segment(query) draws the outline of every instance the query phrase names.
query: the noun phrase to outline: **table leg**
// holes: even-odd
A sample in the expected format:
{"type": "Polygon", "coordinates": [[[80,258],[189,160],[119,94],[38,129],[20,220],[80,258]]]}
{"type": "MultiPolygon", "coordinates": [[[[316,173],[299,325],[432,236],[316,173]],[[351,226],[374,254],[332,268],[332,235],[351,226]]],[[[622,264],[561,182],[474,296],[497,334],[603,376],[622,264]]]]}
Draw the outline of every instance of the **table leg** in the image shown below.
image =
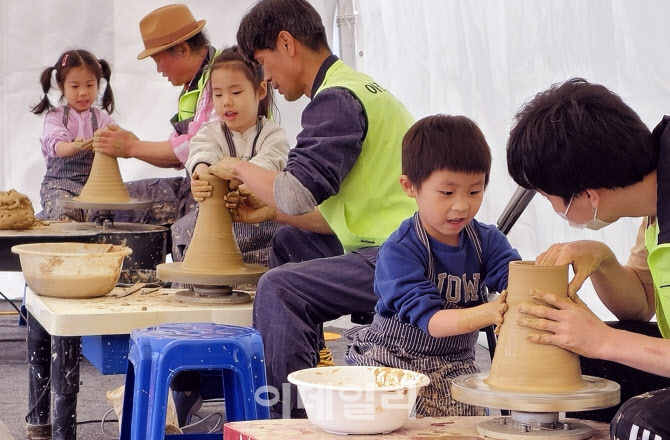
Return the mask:
{"type": "Polygon", "coordinates": [[[29,312],[27,318],[27,358],[29,366],[29,412],[26,418],[26,436],[32,440],[51,439],[50,406],[51,395],[50,390],[51,350],[51,337],[42,326],[29,312]]]}
{"type": "Polygon", "coordinates": [[[80,368],[79,361],[81,351],[80,342],[81,337],[68,337],[52,336],[51,349],[52,357],[51,361],[52,381],[53,405],[53,440],[76,440],[76,418],[77,396],[79,389],[80,368]]]}

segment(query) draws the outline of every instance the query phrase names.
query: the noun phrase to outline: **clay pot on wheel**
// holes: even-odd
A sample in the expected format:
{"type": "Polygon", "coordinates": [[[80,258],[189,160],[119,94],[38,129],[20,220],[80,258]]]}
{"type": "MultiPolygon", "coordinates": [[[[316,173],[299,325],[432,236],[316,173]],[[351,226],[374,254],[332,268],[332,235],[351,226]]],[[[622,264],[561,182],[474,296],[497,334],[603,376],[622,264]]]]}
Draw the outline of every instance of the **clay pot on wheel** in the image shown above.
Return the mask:
{"type": "Polygon", "coordinates": [[[517,325],[518,312],[517,307],[522,301],[541,302],[530,297],[530,289],[547,291],[562,297],[567,297],[568,275],[568,266],[537,266],[531,261],[516,261],[509,264],[508,302],[509,308],[504,317],[504,323],[501,327],[489,377],[483,381],[493,389],[511,391],[539,393],[550,393],[571,391],[584,387],[579,360],[576,354],[555,346],[532,343],[525,338],[529,329],[517,325]]]}

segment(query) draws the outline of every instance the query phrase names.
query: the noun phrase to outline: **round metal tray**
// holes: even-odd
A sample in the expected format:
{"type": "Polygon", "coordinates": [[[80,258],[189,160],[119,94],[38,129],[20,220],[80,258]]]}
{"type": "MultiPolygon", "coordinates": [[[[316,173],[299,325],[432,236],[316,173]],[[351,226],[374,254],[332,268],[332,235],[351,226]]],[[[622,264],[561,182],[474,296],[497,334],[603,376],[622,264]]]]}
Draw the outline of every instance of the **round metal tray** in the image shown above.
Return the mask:
{"type": "Polygon", "coordinates": [[[224,286],[244,284],[255,284],[268,269],[267,267],[261,265],[251,264],[245,264],[242,270],[237,269],[233,270],[223,270],[215,272],[193,271],[183,270],[181,262],[160,264],[156,267],[157,271],[157,277],[162,280],[167,281],[189,284],[213,286],[224,286]]]}
{"type": "Polygon", "coordinates": [[[127,202],[103,202],[81,201],[68,197],[57,199],[58,206],[77,209],[106,210],[141,210],[150,208],[154,201],[143,199],[132,199],[127,202]]]}
{"type": "Polygon", "coordinates": [[[493,389],[483,381],[488,377],[488,373],[481,373],[460,376],[452,380],[452,394],[453,398],[462,402],[475,405],[520,411],[539,412],[580,411],[611,407],[619,403],[620,399],[620,385],[610,380],[585,375],[581,377],[585,383],[583,388],[559,393],[544,393],[516,392],[493,389]]]}

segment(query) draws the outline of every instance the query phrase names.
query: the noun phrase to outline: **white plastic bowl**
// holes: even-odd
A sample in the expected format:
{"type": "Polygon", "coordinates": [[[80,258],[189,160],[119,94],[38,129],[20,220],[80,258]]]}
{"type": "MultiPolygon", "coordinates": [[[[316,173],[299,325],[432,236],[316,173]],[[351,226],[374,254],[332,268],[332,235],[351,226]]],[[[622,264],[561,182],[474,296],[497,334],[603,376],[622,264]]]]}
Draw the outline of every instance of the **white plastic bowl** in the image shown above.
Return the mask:
{"type": "Polygon", "coordinates": [[[310,422],[326,431],[339,434],[375,434],[391,432],[403,426],[408,419],[417,397],[420,388],[429,384],[430,380],[426,375],[412,371],[386,367],[348,366],[336,366],[332,367],[321,367],[301,370],[291,373],[288,377],[289,382],[296,384],[310,422]]]}
{"type": "Polygon", "coordinates": [[[37,294],[54,297],[67,298],[91,298],[105,295],[113,289],[119,278],[122,264],[125,257],[133,252],[128,246],[105,244],[77,243],[63,242],[65,243],[41,243],[25,244],[13,246],[11,250],[19,256],[24,277],[31,290],[37,294]]]}

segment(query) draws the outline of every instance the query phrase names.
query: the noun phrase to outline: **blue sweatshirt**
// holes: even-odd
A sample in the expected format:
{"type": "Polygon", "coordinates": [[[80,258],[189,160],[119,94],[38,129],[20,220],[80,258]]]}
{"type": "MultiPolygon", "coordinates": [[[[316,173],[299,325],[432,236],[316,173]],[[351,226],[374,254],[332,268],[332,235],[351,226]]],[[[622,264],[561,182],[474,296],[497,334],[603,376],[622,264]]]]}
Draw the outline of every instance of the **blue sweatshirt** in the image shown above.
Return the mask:
{"type": "Polygon", "coordinates": [[[493,225],[485,225],[473,219],[473,225],[482,245],[482,262],[481,266],[473,243],[464,231],[460,232],[459,246],[451,246],[440,242],[429,236],[430,245],[433,252],[438,285],[427,278],[428,254],[426,248],[420,241],[414,229],[414,218],[409,218],[384,242],[379,251],[375,274],[374,289],[379,299],[376,306],[376,312],[387,319],[397,314],[400,321],[417,326],[427,333],[428,322],[437,311],[445,309],[472,307],[480,303],[480,293],[482,284],[499,293],[508,286],[508,262],[521,259],[519,253],[513,249],[504,234],[493,225]]]}

